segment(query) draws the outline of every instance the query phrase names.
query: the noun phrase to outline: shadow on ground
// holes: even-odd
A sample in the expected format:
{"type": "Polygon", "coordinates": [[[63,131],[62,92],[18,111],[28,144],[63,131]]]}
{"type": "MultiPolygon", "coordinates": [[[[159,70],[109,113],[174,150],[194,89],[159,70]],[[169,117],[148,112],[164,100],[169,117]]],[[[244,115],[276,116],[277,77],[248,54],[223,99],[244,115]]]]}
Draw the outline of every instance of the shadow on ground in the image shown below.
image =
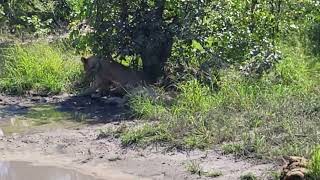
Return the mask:
{"type": "Polygon", "coordinates": [[[85,116],[86,122],[90,124],[99,123],[108,123],[118,121],[130,120],[132,116],[130,116],[130,110],[128,106],[114,102],[110,102],[107,98],[97,98],[85,97],[73,96],[67,98],[60,102],[54,103],[58,110],[64,112],[70,112],[76,115],[80,114],[85,116]]]}
{"type": "Polygon", "coordinates": [[[20,97],[12,96],[0,95],[0,121],[6,119],[17,116],[27,116],[33,113],[33,115],[36,108],[38,110],[37,114],[41,116],[41,112],[43,112],[43,116],[51,116],[52,113],[67,113],[72,116],[71,120],[80,121],[90,124],[103,123],[107,123],[126,120],[127,121],[132,119],[129,107],[124,104],[120,103],[120,104],[115,101],[110,101],[110,98],[103,97],[101,98],[84,97],[76,96],[68,96],[66,95],[62,96],[48,97],[30,96],[20,97]],[[50,107],[50,111],[54,111],[49,113],[48,112],[48,106],[50,107]],[[46,106],[46,109],[40,109],[46,106]]]}

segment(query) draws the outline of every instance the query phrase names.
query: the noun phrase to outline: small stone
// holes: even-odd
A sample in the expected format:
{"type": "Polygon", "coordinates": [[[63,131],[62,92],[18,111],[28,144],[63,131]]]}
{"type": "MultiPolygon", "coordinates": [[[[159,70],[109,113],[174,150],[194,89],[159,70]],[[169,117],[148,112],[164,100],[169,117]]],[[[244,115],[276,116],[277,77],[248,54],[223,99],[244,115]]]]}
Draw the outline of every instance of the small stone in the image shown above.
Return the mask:
{"type": "Polygon", "coordinates": [[[115,161],[122,160],[119,156],[116,156],[108,158],[109,161],[115,161]]]}
{"type": "Polygon", "coordinates": [[[91,159],[92,161],[92,158],[88,158],[86,159],[81,161],[81,163],[86,164],[84,163],[88,163],[91,159]]]}
{"type": "Polygon", "coordinates": [[[4,133],[0,127],[0,137],[4,137],[4,133]]]}
{"type": "Polygon", "coordinates": [[[118,97],[109,97],[105,102],[106,104],[113,105],[121,107],[124,106],[125,102],[126,104],[126,99],[118,97]]]}
{"type": "Polygon", "coordinates": [[[48,98],[40,98],[39,103],[47,103],[48,102],[48,98]]]}
{"type": "Polygon", "coordinates": [[[37,97],[33,97],[32,96],[31,101],[35,102],[39,102],[40,100],[41,99],[37,97]]]}

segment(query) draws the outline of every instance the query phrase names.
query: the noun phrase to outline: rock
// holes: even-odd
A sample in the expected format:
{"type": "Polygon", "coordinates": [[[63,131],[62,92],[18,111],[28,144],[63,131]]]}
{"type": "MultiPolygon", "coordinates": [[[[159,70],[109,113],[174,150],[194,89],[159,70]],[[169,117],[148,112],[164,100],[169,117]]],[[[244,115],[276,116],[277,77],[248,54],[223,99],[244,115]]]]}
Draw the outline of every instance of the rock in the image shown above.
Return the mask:
{"type": "Polygon", "coordinates": [[[74,94],[63,93],[63,94],[52,96],[52,99],[62,99],[70,97],[74,96],[72,95],[74,94]]]}
{"type": "Polygon", "coordinates": [[[0,127],[0,137],[4,137],[4,133],[0,127]]]}
{"type": "Polygon", "coordinates": [[[281,175],[281,180],[304,180],[306,179],[306,175],[308,172],[307,165],[308,167],[308,160],[302,157],[292,156],[286,158],[287,162],[285,166],[283,168],[281,175]]]}
{"type": "Polygon", "coordinates": [[[16,118],[12,117],[11,119],[10,117],[10,124],[13,126],[17,125],[16,124],[16,118]]]}
{"type": "Polygon", "coordinates": [[[41,100],[40,99],[39,97],[31,97],[31,99],[29,99],[33,102],[37,102],[41,100]]]}
{"type": "Polygon", "coordinates": [[[169,95],[164,95],[163,98],[164,103],[170,106],[173,105],[175,98],[169,95]]]}
{"type": "Polygon", "coordinates": [[[87,158],[81,161],[81,163],[85,164],[86,163],[87,163],[93,159],[94,158],[88,157],[90,158],[87,158]]]}
{"type": "Polygon", "coordinates": [[[8,111],[13,111],[11,112],[23,110],[27,109],[27,108],[23,106],[20,106],[17,104],[13,105],[12,105],[7,108],[8,111]]]}
{"type": "Polygon", "coordinates": [[[49,98],[48,97],[44,97],[42,98],[41,98],[39,103],[45,103],[49,102],[49,98]]]}
{"type": "Polygon", "coordinates": [[[123,107],[125,104],[127,100],[125,98],[115,97],[109,97],[106,101],[105,99],[105,103],[111,105],[117,105],[115,106],[123,107]]]}
{"type": "Polygon", "coordinates": [[[117,161],[122,160],[122,158],[118,156],[114,156],[109,158],[108,157],[108,161],[117,161]]]}
{"type": "Polygon", "coordinates": [[[98,93],[94,93],[96,94],[91,94],[91,98],[93,99],[97,99],[102,97],[102,95],[98,93]]]}

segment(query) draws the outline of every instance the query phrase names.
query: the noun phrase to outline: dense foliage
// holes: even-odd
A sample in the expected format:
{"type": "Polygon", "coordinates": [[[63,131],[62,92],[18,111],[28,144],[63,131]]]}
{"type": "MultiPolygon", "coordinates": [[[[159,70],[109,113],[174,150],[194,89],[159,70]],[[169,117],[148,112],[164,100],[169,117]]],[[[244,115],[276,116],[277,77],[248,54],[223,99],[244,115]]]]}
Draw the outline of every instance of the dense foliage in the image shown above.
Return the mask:
{"type": "MultiPolygon", "coordinates": [[[[263,1],[253,0],[249,1],[231,0],[207,1],[167,1],[163,0],[149,1],[144,0],[126,1],[106,1],[97,0],[86,2],[82,8],[82,13],[79,14],[78,19],[87,21],[92,30],[85,34],[84,41],[79,40],[77,46],[82,47],[91,46],[94,53],[108,56],[112,55],[124,60],[128,56],[133,59],[133,64],[138,64],[141,58],[143,69],[153,80],[163,74],[163,67],[170,58],[175,65],[186,66],[200,67],[201,65],[219,68],[224,65],[254,61],[263,62],[266,66],[260,67],[255,67],[259,70],[248,70],[261,73],[270,68],[274,60],[279,60],[275,51],[278,40],[289,35],[293,32],[305,33],[305,29],[309,27],[318,20],[319,14],[317,8],[320,4],[316,1],[302,1],[292,0],[288,1],[274,0],[263,1]]],[[[77,38],[81,37],[79,31],[75,30],[73,34],[77,38]]]]}
{"type": "Polygon", "coordinates": [[[67,24],[71,21],[72,17],[78,12],[82,1],[74,0],[60,0],[56,1],[50,0],[32,0],[28,1],[22,0],[2,0],[0,3],[0,20],[1,32],[8,32],[16,34],[21,36],[25,35],[29,33],[34,34],[37,36],[46,35],[55,31],[65,28],[67,24]]]}
{"type": "Polygon", "coordinates": [[[217,75],[215,70],[233,64],[243,65],[243,70],[249,74],[260,74],[269,69],[280,57],[276,50],[278,41],[287,37],[294,33],[304,34],[303,37],[309,37],[314,46],[314,52],[319,53],[317,48],[320,43],[319,30],[319,2],[311,0],[291,0],[287,1],[277,0],[220,0],[216,1],[208,0],[200,1],[160,0],[111,0],[107,1],[99,0],[84,1],[80,0],[33,0],[29,1],[17,0],[2,0],[0,4],[0,22],[2,29],[12,33],[21,34],[28,32],[37,36],[51,33],[58,29],[71,28],[71,36],[74,41],[74,46],[80,50],[85,51],[89,50],[96,54],[116,57],[115,60],[129,60],[133,67],[143,69],[152,82],[165,73],[164,66],[169,62],[167,75],[173,75],[175,79],[182,79],[181,71],[185,71],[189,74],[193,72],[189,67],[195,68],[197,72],[192,75],[217,75]],[[82,27],[86,27],[84,33],[82,27]]]}

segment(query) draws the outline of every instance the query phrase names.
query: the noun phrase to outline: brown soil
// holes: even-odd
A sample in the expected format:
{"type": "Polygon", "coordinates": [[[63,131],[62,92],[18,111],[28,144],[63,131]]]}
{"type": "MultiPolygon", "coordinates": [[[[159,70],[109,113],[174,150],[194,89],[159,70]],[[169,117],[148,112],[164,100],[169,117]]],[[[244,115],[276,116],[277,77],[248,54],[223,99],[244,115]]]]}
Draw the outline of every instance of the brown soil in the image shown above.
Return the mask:
{"type": "Polygon", "coordinates": [[[243,174],[252,173],[261,179],[267,179],[270,170],[276,166],[272,164],[263,164],[252,161],[237,159],[231,156],[223,156],[215,150],[205,151],[182,151],[174,150],[166,151],[165,147],[154,145],[143,149],[123,147],[118,139],[110,137],[108,138],[98,139],[99,130],[110,127],[116,127],[124,124],[129,125],[140,123],[129,117],[125,106],[119,105],[109,102],[104,99],[83,98],[66,96],[52,97],[12,97],[0,95],[0,122],[18,114],[26,113],[30,107],[40,104],[51,104],[57,107],[58,110],[65,111],[82,113],[86,114],[87,120],[85,125],[74,128],[69,128],[63,127],[38,131],[30,131],[22,133],[9,135],[0,137],[0,161],[25,161],[43,165],[47,165],[68,168],[78,170],[85,174],[92,175],[99,178],[111,180],[130,179],[210,179],[209,177],[201,176],[196,174],[192,175],[187,169],[188,164],[192,161],[199,163],[203,171],[220,172],[223,174],[215,179],[224,179],[229,180],[238,179],[243,174]]]}

